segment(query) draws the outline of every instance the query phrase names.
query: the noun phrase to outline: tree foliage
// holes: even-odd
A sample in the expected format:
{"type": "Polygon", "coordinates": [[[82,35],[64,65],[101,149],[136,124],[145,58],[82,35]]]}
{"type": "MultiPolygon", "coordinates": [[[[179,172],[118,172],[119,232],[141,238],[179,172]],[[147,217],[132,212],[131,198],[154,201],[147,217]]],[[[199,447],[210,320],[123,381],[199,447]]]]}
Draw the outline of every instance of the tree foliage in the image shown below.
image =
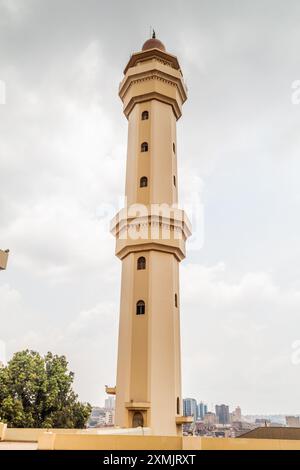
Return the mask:
{"type": "Polygon", "coordinates": [[[52,355],[49,351],[43,358],[38,352],[26,350],[14,354],[6,367],[0,368],[0,420],[6,422],[9,427],[66,428],[84,428],[91,411],[91,405],[78,402],[78,397],[72,389],[74,374],[68,370],[68,363],[65,356],[52,355]]]}

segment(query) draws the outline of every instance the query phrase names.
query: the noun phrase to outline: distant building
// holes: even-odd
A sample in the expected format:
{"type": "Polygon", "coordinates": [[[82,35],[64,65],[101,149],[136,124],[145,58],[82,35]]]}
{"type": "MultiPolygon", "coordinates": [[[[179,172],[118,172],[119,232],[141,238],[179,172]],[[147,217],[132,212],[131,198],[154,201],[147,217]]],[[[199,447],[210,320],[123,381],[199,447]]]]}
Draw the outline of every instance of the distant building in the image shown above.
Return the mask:
{"type": "Polygon", "coordinates": [[[115,398],[113,397],[109,397],[105,399],[105,409],[106,409],[110,410],[115,408],[115,398]]]}
{"type": "Polygon", "coordinates": [[[242,416],[241,409],[239,406],[231,413],[230,414],[230,418],[231,422],[238,422],[242,421],[242,416]]]}
{"type": "Polygon", "coordinates": [[[197,419],[203,420],[204,417],[208,410],[207,405],[202,402],[200,402],[197,406],[197,419]]]}
{"type": "Polygon", "coordinates": [[[208,412],[204,415],[204,419],[203,420],[205,424],[209,426],[216,425],[218,423],[218,419],[215,413],[209,412],[208,412]]]}
{"type": "Polygon", "coordinates": [[[107,410],[105,414],[105,425],[108,426],[114,426],[114,421],[115,415],[114,410],[107,410]]]}
{"type": "Polygon", "coordinates": [[[92,410],[90,417],[88,421],[88,427],[95,427],[99,426],[100,423],[104,423],[105,420],[104,419],[105,413],[104,408],[97,407],[93,407],[92,410]]]}
{"type": "Polygon", "coordinates": [[[254,423],[249,423],[245,421],[236,421],[232,423],[231,432],[231,437],[237,437],[257,427],[256,426],[254,423]]]}
{"type": "Polygon", "coordinates": [[[258,418],[256,419],[255,420],[255,424],[260,427],[266,427],[270,426],[271,422],[269,419],[262,418],[258,418]]]}
{"type": "Polygon", "coordinates": [[[183,400],[183,415],[186,416],[193,416],[195,422],[197,418],[197,402],[195,399],[191,398],[186,398],[184,399],[183,400]]]}
{"type": "Polygon", "coordinates": [[[93,407],[92,410],[88,423],[88,427],[98,428],[101,427],[105,427],[109,426],[110,427],[114,425],[115,418],[115,414],[114,409],[109,409],[101,407],[93,407]]]}
{"type": "Polygon", "coordinates": [[[300,427],[300,420],[299,416],[286,416],[286,425],[289,427],[300,427]]]}
{"type": "Polygon", "coordinates": [[[219,423],[224,425],[226,424],[230,424],[230,419],[229,406],[222,404],[220,405],[216,405],[215,408],[217,418],[219,423]]]}

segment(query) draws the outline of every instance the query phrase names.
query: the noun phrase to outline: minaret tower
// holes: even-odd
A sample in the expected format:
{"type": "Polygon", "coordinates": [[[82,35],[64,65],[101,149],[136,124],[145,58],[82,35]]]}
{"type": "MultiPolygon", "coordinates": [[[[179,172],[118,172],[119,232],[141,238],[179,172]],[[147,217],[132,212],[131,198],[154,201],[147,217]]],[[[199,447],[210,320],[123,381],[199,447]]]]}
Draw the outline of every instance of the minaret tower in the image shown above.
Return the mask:
{"type": "Polygon", "coordinates": [[[175,435],[181,433],[181,424],[187,421],[182,415],[180,337],[179,263],[185,256],[185,242],[190,233],[190,224],[183,211],[177,207],[178,197],[176,122],[181,116],[182,105],[187,97],[182,74],[177,58],[166,51],[164,45],[156,37],[153,31],[153,37],[145,42],[141,51],[132,55],[124,71],[124,78],[120,85],[119,94],[124,106],[124,112],[128,122],[128,140],[126,182],[126,207],[119,212],[112,222],[112,232],[116,238],[116,254],[122,262],[122,278],[120,312],[117,377],[116,387],[107,388],[107,393],[116,393],[116,425],[125,428],[141,426],[150,428],[154,435],[175,435]]]}

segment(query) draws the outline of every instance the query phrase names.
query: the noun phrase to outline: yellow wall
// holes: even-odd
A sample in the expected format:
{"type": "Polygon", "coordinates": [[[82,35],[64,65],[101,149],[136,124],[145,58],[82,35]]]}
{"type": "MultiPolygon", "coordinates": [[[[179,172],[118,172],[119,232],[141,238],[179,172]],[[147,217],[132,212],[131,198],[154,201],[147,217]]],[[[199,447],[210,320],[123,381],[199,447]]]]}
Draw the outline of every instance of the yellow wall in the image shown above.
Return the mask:
{"type": "MultiPolygon", "coordinates": [[[[155,436],[137,436],[115,435],[92,436],[84,435],[56,435],[54,441],[50,434],[49,439],[50,448],[52,446],[53,450],[181,450],[181,438],[174,436],[165,437],[155,436]]],[[[45,442],[43,440],[43,448],[46,449],[45,442]]],[[[41,449],[40,444],[38,449],[41,449]]]]}
{"type": "Polygon", "coordinates": [[[5,435],[7,427],[8,426],[4,423],[1,423],[0,421],[0,441],[4,440],[5,439],[5,435]]]}
{"type": "Polygon", "coordinates": [[[151,430],[147,429],[141,430],[141,428],[123,430],[114,428],[108,429],[55,429],[47,430],[43,429],[15,428],[6,428],[6,424],[0,423],[0,439],[8,441],[38,442],[38,449],[73,450],[171,450],[300,450],[300,440],[261,439],[225,438],[188,437],[176,436],[156,436],[150,435],[151,430]],[[146,435],[139,435],[142,433],[146,435]]]}
{"type": "Polygon", "coordinates": [[[72,435],[68,434],[52,435],[50,434],[40,439],[38,449],[61,450],[179,450],[192,450],[196,451],[203,450],[300,450],[300,441],[291,440],[245,439],[209,438],[169,436],[142,436],[108,435],[72,435]]]}
{"type": "MultiPolygon", "coordinates": [[[[37,442],[40,436],[47,431],[47,429],[41,428],[6,428],[4,433],[3,440],[8,441],[37,442]]],[[[79,429],[51,429],[51,432],[58,434],[64,434],[68,433],[75,434],[80,434],[87,433],[91,434],[95,433],[100,430],[92,429],[85,430],[79,429]]],[[[0,435],[1,433],[1,423],[0,424],[0,435]]]]}

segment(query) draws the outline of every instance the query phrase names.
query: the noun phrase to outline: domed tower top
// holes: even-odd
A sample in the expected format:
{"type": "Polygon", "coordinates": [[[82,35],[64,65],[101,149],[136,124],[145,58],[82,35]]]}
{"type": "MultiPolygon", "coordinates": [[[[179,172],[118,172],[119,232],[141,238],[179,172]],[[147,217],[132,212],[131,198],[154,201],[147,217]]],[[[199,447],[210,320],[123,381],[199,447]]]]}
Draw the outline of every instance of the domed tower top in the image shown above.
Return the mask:
{"type": "Polygon", "coordinates": [[[119,87],[119,95],[124,105],[124,112],[127,118],[137,103],[147,102],[153,100],[163,102],[172,106],[176,119],[180,119],[182,104],[187,100],[187,90],[183,80],[183,77],[178,60],[175,56],[166,51],[164,44],[156,38],[154,30],[152,37],[145,42],[141,50],[132,54],[124,70],[124,77],[119,87]]]}
{"type": "Polygon", "coordinates": [[[155,31],[153,30],[152,38],[148,39],[143,45],[142,47],[142,51],[144,51],[155,48],[164,51],[166,51],[164,44],[159,40],[156,37],[155,31]]]}

